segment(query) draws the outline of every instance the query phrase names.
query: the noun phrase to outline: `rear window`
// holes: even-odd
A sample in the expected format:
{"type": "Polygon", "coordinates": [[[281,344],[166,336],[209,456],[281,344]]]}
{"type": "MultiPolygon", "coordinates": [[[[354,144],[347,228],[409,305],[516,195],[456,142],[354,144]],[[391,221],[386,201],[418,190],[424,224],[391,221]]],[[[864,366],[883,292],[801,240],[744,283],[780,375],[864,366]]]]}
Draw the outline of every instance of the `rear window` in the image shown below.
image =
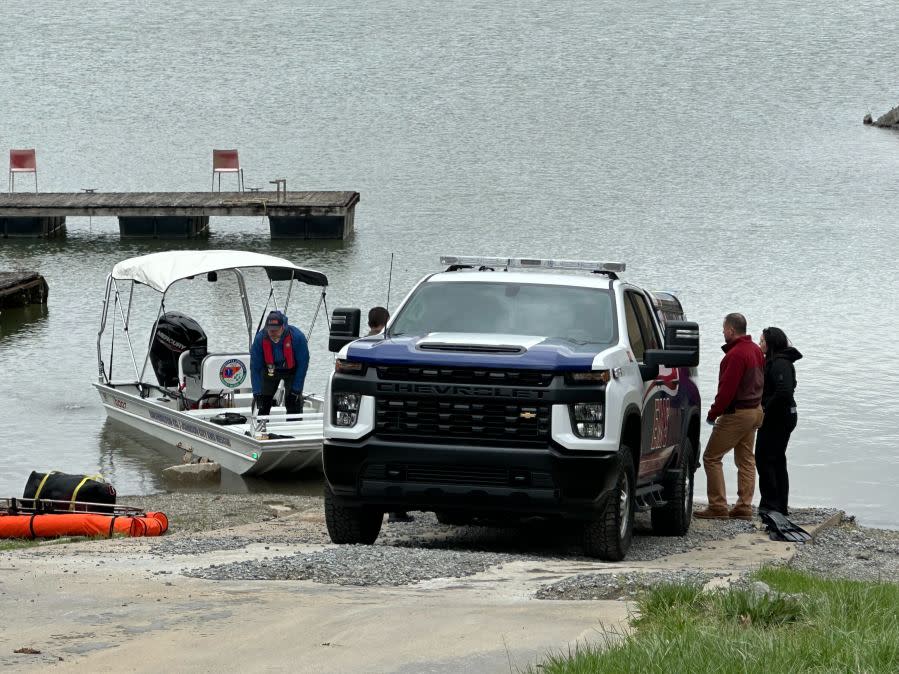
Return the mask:
{"type": "Polygon", "coordinates": [[[409,335],[419,336],[435,332],[454,332],[542,336],[551,339],[559,339],[579,344],[611,345],[616,339],[614,311],[611,294],[603,289],[566,286],[506,283],[462,282],[430,282],[421,285],[396,317],[390,328],[390,336],[409,335]]]}

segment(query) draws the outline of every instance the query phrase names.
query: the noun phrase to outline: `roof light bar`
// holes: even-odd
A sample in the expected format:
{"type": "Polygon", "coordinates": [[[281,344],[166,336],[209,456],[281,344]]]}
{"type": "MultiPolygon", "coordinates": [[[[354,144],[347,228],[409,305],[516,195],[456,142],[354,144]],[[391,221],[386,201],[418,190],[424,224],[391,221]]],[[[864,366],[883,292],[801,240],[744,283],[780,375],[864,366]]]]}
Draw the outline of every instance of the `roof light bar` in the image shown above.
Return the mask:
{"type": "Polygon", "coordinates": [[[529,258],[511,258],[468,256],[440,256],[440,262],[444,265],[458,265],[478,267],[480,266],[514,268],[533,268],[579,270],[617,273],[625,271],[626,264],[619,262],[607,262],[572,260],[564,260],[529,258]]]}

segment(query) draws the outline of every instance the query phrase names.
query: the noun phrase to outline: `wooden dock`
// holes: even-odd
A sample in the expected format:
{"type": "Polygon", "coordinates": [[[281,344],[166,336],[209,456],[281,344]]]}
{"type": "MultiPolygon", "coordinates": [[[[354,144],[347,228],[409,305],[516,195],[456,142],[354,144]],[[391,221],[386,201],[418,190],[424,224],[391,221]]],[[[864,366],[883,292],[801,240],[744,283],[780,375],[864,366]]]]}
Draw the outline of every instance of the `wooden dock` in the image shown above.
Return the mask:
{"type": "Polygon", "coordinates": [[[118,217],[121,235],[127,237],[172,238],[191,238],[208,234],[209,216],[268,216],[272,238],[345,239],[353,233],[354,209],[360,198],[359,193],[350,191],[248,192],[133,192],[111,193],[22,193],[0,194],[0,237],[22,236],[47,238],[64,233],[66,216],[118,217]]]}
{"type": "Polygon", "coordinates": [[[30,304],[45,304],[47,300],[48,286],[44,278],[37,272],[0,272],[0,309],[24,306],[30,304]]]}

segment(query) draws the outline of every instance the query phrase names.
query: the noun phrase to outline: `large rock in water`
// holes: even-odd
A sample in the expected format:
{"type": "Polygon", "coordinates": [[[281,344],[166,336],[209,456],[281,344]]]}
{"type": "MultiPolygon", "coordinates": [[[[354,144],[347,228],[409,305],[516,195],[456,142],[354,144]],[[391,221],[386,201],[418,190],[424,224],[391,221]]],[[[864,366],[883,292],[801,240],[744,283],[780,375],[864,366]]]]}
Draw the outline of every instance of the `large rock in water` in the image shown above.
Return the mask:
{"type": "Polygon", "coordinates": [[[208,482],[216,482],[220,481],[221,471],[221,466],[216,463],[209,462],[205,463],[188,464],[172,466],[163,470],[162,475],[167,481],[182,484],[194,484],[208,482]]]}
{"type": "Polygon", "coordinates": [[[884,128],[899,128],[899,106],[896,106],[888,112],[873,121],[870,115],[866,115],[864,119],[864,123],[884,128]]]}

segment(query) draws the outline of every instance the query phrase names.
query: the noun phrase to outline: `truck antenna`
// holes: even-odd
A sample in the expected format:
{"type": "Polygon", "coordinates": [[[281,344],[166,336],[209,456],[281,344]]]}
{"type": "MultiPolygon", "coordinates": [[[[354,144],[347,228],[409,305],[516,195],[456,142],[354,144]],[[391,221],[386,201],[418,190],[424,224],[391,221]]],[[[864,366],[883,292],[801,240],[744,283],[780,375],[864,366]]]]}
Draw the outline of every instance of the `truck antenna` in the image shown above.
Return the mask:
{"type": "Polygon", "coordinates": [[[394,253],[392,252],[391,254],[388,280],[388,284],[386,304],[385,308],[389,311],[389,307],[390,295],[392,279],[392,271],[393,267],[394,253]]]}

